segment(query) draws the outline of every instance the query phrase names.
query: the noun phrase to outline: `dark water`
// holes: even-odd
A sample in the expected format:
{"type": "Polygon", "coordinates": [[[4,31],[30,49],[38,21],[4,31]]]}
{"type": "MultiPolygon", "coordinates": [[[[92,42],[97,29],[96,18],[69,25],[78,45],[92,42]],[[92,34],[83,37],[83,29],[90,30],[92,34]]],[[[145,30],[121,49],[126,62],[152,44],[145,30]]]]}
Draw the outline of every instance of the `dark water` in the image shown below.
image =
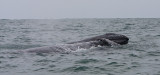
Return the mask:
{"type": "Polygon", "coordinates": [[[1,19],[0,22],[0,75],[160,75],[160,34],[160,19],[156,19],[151,19],[70,19],[48,20],[30,20],[32,19],[26,20],[21,19],[19,20],[15,20],[1,19]],[[129,44],[121,46],[115,47],[101,47],[89,49],[79,50],[75,52],[68,54],[57,54],[53,53],[47,54],[40,54],[23,53],[25,54],[17,53],[13,53],[12,51],[20,50],[24,50],[30,48],[43,46],[47,46],[57,44],[61,44],[74,41],[81,40],[86,38],[95,36],[103,34],[109,32],[123,34],[130,38],[129,44]]]}

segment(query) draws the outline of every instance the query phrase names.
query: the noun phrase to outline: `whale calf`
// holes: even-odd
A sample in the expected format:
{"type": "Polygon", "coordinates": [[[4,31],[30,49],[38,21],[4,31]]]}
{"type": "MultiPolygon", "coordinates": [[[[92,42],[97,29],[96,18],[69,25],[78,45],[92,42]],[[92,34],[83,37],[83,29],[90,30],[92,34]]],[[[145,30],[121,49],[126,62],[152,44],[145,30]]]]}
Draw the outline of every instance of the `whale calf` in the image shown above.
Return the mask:
{"type": "Polygon", "coordinates": [[[69,43],[56,45],[43,47],[33,48],[24,50],[25,52],[36,53],[52,53],[50,52],[59,53],[67,53],[75,51],[79,49],[88,49],[92,47],[105,46],[120,45],[124,45],[128,43],[129,39],[129,38],[124,35],[112,33],[107,33],[103,35],[102,35],[89,38],[79,41],[71,42],[69,43]]]}

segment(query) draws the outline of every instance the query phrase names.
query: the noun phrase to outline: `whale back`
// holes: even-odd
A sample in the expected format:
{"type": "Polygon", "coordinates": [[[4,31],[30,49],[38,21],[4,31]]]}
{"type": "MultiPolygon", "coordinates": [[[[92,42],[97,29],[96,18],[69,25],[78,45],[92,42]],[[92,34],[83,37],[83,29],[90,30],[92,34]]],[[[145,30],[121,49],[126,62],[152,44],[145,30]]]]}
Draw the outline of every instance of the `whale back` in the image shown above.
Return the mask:
{"type": "Polygon", "coordinates": [[[107,34],[102,35],[86,39],[85,39],[81,41],[73,42],[65,44],[56,45],[44,47],[35,48],[24,50],[28,52],[29,52],[33,53],[31,52],[42,53],[48,53],[52,52],[57,53],[66,53],[78,50],[79,49],[88,49],[92,47],[103,46],[107,46],[120,45],[127,44],[129,39],[127,39],[129,38],[123,35],[111,33],[107,33],[107,34]]]}

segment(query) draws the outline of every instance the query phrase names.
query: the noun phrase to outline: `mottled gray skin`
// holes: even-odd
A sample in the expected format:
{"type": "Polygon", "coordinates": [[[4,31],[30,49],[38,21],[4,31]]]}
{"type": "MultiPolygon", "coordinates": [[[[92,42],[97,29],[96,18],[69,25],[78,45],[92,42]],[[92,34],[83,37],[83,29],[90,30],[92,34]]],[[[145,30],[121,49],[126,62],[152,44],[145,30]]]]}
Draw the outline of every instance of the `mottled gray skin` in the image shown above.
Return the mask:
{"type": "Polygon", "coordinates": [[[73,42],[70,43],[57,45],[44,47],[33,48],[24,50],[24,51],[34,53],[34,52],[37,53],[48,53],[52,52],[57,53],[67,53],[75,51],[79,49],[88,49],[92,47],[103,46],[107,46],[118,45],[122,45],[127,44],[129,39],[127,39],[129,38],[123,35],[111,33],[107,33],[107,34],[102,35],[86,39],[81,41],[73,42]]]}

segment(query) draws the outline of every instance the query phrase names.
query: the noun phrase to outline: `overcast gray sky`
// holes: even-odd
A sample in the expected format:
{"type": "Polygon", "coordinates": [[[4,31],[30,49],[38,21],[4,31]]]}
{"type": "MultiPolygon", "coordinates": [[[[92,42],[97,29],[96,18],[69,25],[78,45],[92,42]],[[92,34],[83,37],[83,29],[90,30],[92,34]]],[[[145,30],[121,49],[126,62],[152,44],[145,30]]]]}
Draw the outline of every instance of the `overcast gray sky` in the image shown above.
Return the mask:
{"type": "Polygon", "coordinates": [[[160,0],[0,0],[0,19],[51,19],[70,18],[160,18],[160,0]]]}

